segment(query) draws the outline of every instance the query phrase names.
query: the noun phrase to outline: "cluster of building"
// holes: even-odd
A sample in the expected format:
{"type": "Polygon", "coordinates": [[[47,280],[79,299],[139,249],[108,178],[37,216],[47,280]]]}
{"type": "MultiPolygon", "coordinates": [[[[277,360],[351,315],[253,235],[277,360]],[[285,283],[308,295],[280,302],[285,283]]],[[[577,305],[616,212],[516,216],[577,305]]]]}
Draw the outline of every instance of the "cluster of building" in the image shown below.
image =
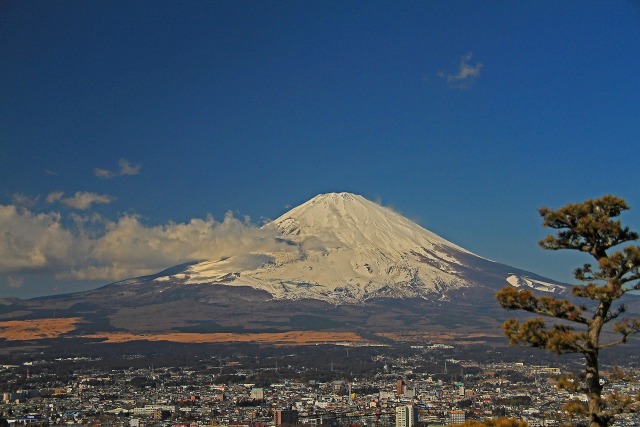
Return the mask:
{"type": "MultiPolygon", "coordinates": [[[[570,398],[582,398],[557,390],[555,378],[561,373],[561,368],[520,363],[480,364],[476,362],[456,360],[443,361],[440,372],[417,372],[412,367],[412,358],[386,359],[381,369],[361,378],[338,379],[322,382],[275,375],[279,380],[265,384],[244,382],[266,369],[274,376],[273,368],[244,368],[241,358],[219,366],[198,369],[182,367],[107,369],[89,368],[77,369],[65,376],[40,373],[49,362],[41,361],[27,365],[0,366],[1,410],[10,425],[57,425],[201,427],[221,425],[256,427],[296,425],[402,427],[463,424],[465,420],[504,417],[526,420],[530,426],[557,426],[567,420],[561,406],[570,398]],[[221,383],[223,369],[227,373],[221,383]]],[[[612,390],[628,395],[640,393],[640,381],[635,371],[635,381],[607,384],[612,390]]],[[[640,425],[638,414],[620,418],[616,425],[623,426],[640,425]]]]}

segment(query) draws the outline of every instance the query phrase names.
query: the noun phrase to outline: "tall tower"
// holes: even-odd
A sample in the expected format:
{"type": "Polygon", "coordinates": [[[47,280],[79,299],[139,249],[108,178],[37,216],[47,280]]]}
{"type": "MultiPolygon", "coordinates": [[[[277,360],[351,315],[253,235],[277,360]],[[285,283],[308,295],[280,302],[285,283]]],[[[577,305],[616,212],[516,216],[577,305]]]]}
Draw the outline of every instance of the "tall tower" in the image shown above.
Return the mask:
{"type": "Polygon", "coordinates": [[[418,408],[412,404],[400,406],[396,408],[396,427],[413,427],[417,424],[418,420],[418,408]]]}

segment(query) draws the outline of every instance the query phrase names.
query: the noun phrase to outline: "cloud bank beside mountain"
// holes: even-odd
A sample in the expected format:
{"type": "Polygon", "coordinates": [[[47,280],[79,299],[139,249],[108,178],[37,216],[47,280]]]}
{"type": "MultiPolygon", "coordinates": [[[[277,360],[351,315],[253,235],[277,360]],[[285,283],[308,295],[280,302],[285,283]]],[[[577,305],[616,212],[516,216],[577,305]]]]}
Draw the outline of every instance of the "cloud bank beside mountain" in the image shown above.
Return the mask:
{"type": "Polygon", "coordinates": [[[55,212],[37,213],[26,208],[13,205],[0,205],[0,272],[5,278],[5,285],[12,287],[29,286],[29,281],[24,279],[23,274],[38,274],[62,280],[112,281],[154,273],[163,268],[190,260],[215,259],[253,251],[287,250],[287,245],[278,240],[279,232],[273,229],[258,227],[247,220],[241,221],[229,213],[220,223],[212,217],[195,218],[183,223],[170,222],[166,224],[152,226],[144,224],[139,216],[130,214],[121,216],[115,220],[108,220],[96,215],[82,216],[75,214],[65,217],[55,212]]]}

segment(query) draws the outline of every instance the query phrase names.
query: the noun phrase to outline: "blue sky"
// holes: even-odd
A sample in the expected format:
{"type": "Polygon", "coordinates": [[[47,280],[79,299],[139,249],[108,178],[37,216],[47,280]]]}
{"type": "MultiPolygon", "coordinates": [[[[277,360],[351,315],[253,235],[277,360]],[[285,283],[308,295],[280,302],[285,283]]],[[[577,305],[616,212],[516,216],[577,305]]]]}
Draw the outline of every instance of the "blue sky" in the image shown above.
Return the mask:
{"type": "Polygon", "coordinates": [[[640,135],[640,3],[635,1],[502,2],[454,1],[403,2],[381,1],[111,1],[1,2],[0,8],[0,295],[25,297],[85,289],[166,267],[198,253],[193,232],[207,243],[230,244],[222,235],[251,236],[257,226],[321,192],[350,191],[389,206],[432,231],[480,255],[559,280],[570,280],[572,270],[588,258],[540,250],[536,242],[546,235],[535,209],[612,194],[624,197],[632,207],[622,220],[640,229],[638,146],[640,135]]]}

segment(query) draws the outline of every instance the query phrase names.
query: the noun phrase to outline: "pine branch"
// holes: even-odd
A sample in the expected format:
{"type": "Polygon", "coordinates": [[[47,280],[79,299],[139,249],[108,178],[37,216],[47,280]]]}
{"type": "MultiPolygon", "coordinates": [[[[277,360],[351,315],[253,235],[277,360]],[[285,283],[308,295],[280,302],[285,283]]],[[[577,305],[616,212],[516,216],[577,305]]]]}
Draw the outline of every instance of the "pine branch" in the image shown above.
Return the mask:
{"type": "Polygon", "coordinates": [[[543,225],[553,229],[560,230],[556,236],[548,236],[539,243],[545,249],[555,250],[564,249],[572,249],[588,253],[598,260],[606,256],[606,250],[622,243],[638,239],[638,234],[629,230],[629,227],[622,227],[620,221],[615,221],[610,218],[619,216],[621,212],[630,209],[623,199],[610,195],[598,199],[590,200],[577,204],[569,204],[557,210],[546,208],[540,208],[539,213],[543,218],[543,225]]]}
{"type": "Polygon", "coordinates": [[[586,351],[585,343],[587,342],[587,335],[581,332],[577,332],[569,326],[563,325],[554,325],[550,328],[546,328],[546,324],[540,317],[528,320],[521,324],[516,319],[512,318],[504,322],[503,326],[503,330],[509,339],[510,345],[522,345],[530,347],[547,349],[558,354],[583,353],[586,351]]]}
{"type": "Polygon", "coordinates": [[[614,311],[609,311],[605,317],[603,322],[606,323],[619,317],[621,314],[626,312],[626,305],[622,304],[614,311]]]}
{"type": "Polygon", "coordinates": [[[633,318],[628,318],[616,323],[613,328],[613,331],[621,334],[623,336],[618,340],[614,341],[601,345],[597,348],[603,349],[626,343],[629,337],[640,333],[640,320],[633,318]]]}
{"type": "Polygon", "coordinates": [[[640,247],[630,245],[621,251],[617,251],[605,258],[599,260],[599,265],[601,277],[609,283],[619,283],[620,285],[640,279],[640,247]]]}
{"type": "Polygon", "coordinates": [[[550,297],[535,297],[531,291],[522,289],[517,289],[511,286],[507,286],[497,293],[496,298],[503,308],[510,310],[522,310],[549,317],[567,320],[585,325],[589,323],[588,319],[582,316],[585,308],[582,306],[577,306],[566,299],[560,300],[550,297]]]}
{"type": "Polygon", "coordinates": [[[634,413],[640,412],[640,392],[635,396],[623,395],[616,393],[610,393],[606,398],[606,403],[609,408],[612,414],[634,413]]]}

